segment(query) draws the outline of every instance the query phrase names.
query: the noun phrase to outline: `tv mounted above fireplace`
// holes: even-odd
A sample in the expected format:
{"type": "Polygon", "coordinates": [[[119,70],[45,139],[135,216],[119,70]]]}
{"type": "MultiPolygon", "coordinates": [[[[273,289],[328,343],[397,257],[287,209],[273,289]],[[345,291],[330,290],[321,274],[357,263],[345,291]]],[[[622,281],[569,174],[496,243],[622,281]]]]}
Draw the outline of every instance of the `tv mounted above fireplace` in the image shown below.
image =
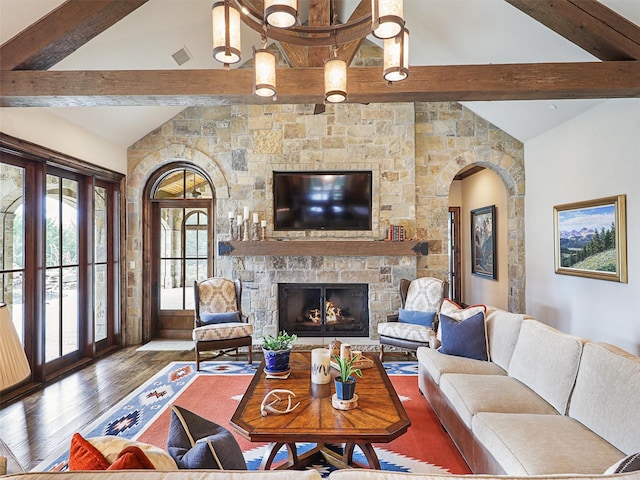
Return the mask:
{"type": "Polygon", "coordinates": [[[345,171],[279,172],[273,171],[274,224],[275,230],[372,230],[372,171],[345,171]]]}

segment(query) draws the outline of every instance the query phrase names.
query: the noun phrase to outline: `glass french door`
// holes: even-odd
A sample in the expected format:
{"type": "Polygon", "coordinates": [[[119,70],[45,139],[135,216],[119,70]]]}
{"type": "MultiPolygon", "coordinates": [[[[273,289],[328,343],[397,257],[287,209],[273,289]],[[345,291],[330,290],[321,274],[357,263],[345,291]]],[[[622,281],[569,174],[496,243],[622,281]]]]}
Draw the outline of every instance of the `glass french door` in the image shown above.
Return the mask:
{"type": "Polygon", "coordinates": [[[158,337],[179,338],[186,337],[190,338],[194,323],[193,317],[194,301],[193,285],[195,281],[210,277],[213,271],[214,242],[210,241],[213,237],[213,196],[207,180],[197,173],[184,168],[168,173],[159,183],[151,208],[152,222],[152,263],[151,288],[153,325],[152,335],[158,337]]]}
{"type": "Polygon", "coordinates": [[[47,173],[46,186],[45,221],[46,271],[45,344],[45,362],[47,363],[78,351],[80,344],[80,331],[78,293],[79,267],[79,224],[78,201],[79,186],[78,181],[47,173]]]}

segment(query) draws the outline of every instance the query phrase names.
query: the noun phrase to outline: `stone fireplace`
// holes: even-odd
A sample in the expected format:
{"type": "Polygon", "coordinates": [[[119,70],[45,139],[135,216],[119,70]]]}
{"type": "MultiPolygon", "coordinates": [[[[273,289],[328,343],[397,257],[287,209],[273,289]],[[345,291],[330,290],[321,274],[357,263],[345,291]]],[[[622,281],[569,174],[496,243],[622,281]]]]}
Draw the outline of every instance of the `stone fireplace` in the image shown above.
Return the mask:
{"type": "Polygon", "coordinates": [[[294,333],[301,337],[350,336],[369,337],[369,303],[368,284],[346,283],[279,283],[278,288],[278,320],[279,330],[286,330],[289,334],[294,333]]]}

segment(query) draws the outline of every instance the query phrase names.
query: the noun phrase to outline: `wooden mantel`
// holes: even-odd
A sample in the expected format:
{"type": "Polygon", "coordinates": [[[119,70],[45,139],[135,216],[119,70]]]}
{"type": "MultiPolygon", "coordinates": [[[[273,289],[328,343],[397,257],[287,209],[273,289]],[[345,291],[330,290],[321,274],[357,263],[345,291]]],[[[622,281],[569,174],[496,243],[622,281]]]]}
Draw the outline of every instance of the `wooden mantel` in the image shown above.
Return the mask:
{"type": "Polygon", "coordinates": [[[386,241],[336,240],[291,240],[287,241],[269,240],[265,241],[218,241],[218,255],[223,256],[422,256],[428,254],[428,245],[427,241],[412,240],[397,242],[386,241]]]}

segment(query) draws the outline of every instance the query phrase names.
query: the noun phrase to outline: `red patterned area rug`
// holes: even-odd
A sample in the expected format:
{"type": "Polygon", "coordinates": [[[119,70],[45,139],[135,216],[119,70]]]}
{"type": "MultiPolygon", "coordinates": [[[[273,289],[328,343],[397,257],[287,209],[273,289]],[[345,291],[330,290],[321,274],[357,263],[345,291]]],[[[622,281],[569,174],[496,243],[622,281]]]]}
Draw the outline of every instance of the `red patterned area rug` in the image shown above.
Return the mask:
{"type": "MultiPolygon", "coordinates": [[[[267,445],[249,442],[237,434],[228,422],[251,380],[256,367],[241,366],[233,362],[216,362],[208,365],[204,373],[195,373],[193,364],[186,362],[175,362],[140,387],[87,429],[80,431],[84,436],[117,435],[165,448],[170,416],[169,404],[176,404],[228,428],[236,437],[245,455],[249,469],[258,469],[267,445]]],[[[412,422],[408,432],[388,444],[374,444],[383,470],[423,473],[471,473],[448,435],[443,429],[428,403],[418,390],[416,374],[406,374],[415,370],[409,362],[390,362],[385,364],[393,384],[412,422]]],[[[64,470],[68,452],[64,452],[33,470],[64,470]]],[[[318,464],[312,467],[324,474],[328,474],[333,467],[318,464]]],[[[365,463],[364,456],[356,450],[355,459],[365,463]]],[[[303,444],[299,446],[300,453],[312,446],[303,444]]],[[[279,453],[284,461],[286,454],[286,448],[279,453]]]]}

